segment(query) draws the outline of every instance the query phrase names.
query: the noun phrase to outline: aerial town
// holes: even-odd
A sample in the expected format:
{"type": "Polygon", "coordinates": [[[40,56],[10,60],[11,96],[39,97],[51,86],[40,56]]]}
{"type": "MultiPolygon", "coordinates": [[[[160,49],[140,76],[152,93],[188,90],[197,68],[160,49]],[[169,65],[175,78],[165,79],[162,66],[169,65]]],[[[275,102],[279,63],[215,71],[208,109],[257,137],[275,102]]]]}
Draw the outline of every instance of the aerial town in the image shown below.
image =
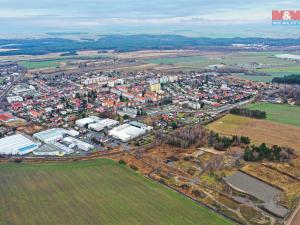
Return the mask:
{"type": "Polygon", "coordinates": [[[0,0],[0,225],[300,225],[300,1],[292,0],[253,1],[217,0],[86,0],[0,0]]]}
{"type": "MultiPolygon", "coordinates": [[[[299,190],[298,179],[299,158],[297,153],[300,145],[298,117],[300,98],[298,86],[286,85],[274,82],[259,82],[260,78],[271,80],[270,75],[259,71],[263,68],[271,68],[279,59],[282,64],[298,65],[298,59],[290,59],[291,55],[279,56],[271,54],[266,56],[259,52],[249,54],[263,55],[262,64],[257,61],[245,63],[248,56],[238,60],[238,64],[233,64],[232,60],[227,63],[210,64],[197,70],[169,69],[177,65],[150,64],[150,68],[144,65],[149,60],[157,60],[155,55],[167,54],[166,60],[185,60],[189,57],[198,63],[199,56],[194,56],[195,52],[175,51],[152,51],[147,52],[117,53],[110,58],[76,59],[66,63],[66,67],[29,69],[21,62],[4,62],[0,64],[1,89],[0,98],[1,105],[0,118],[0,163],[23,163],[72,162],[109,159],[175,191],[190,198],[236,224],[279,224],[289,219],[298,203],[299,190]],[[280,179],[275,181],[272,177],[275,172],[280,179]],[[269,121],[270,114],[275,121],[269,121]],[[287,185],[286,179],[291,180],[287,185]],[[288,168],[289,173],[284,172],[288,168]]],[[[28,63],[37,64],[45,62],[33,60],[28,63]]]]}
{"type": "Polygon", "coordinates": [[[6,85],[2,86],[1,100],[4,106],[0,114],[1,123],[8,126],[1,127],[1,155],[58,156],[80,154],[86,154],[97,151],[107,151],[119,147],[127,150],[139,139],[145,137],[144,144],[149,144],[154,138],[154,133],[158,131],[169,132],[171,127],[165,122],[170,120],[179,127],[189,124],[200,124],[213,119],[223,112],[235,107],[249,102],[255,98],[261,88],[269,89],[271,87],[255,83],[240,81],[233,79],[225,79],[217,73],[199,73],[195,72],[166,74],[162,73],[144,72],[126,73],[114,72],[73,74],[65,74],[50,76],[35,76],[30,79],[19,78],[24,71],[16,65],[8,65],[1,70],[1,75],[6,75],[6,85]],[[179,112],[189,112],[189,116],[183,120],[178,118],[179,112]],[[157,119],[147,123],[147,118],[154,118],[156,115],[157,119]]]}

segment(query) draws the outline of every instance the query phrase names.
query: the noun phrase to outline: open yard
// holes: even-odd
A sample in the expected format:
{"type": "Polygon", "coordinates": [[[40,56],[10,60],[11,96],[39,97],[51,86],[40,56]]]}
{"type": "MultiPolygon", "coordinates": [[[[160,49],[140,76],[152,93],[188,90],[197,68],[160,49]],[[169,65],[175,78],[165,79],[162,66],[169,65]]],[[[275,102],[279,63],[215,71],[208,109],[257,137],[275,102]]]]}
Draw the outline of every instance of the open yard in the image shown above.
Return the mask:
{"type": "Polygon", "coordinates": [[[261,103],[256,103],[248,106],[248,109],[265,111],[267,114],[267,120],[283,123],[300,127],[300,107],[298,106],[293,106],[285,104],[281,104],[261,103]]]}
{"type": "Polygon", "coordinates": [[[126,167],[109,160],[103,159],[99,160],[65,163],[31,164],[6,164],[0,165],[0,224],[24,224],[37,225],[68,224],[77,225],[116,224],[129,225],[158,224],[219,225],[231,223],[209,210],[200,206],[189,199],[172,191],[157,183],[150,181],[126,167]]]}
{"type": "Polygon", "coordinates": [[[261,120],[244,117],[229,114],[222,118],[208,125],[208,128],[217,132],[221,134],[230,136],[233,135],[246,136],[250,137],[252,143],[260,144],[265,143],[269,145],[275,145],[291,147],[300,152],[300,128],[295,126],[291,126],[286,124],[283,124],[266,120],[261,120]]]}

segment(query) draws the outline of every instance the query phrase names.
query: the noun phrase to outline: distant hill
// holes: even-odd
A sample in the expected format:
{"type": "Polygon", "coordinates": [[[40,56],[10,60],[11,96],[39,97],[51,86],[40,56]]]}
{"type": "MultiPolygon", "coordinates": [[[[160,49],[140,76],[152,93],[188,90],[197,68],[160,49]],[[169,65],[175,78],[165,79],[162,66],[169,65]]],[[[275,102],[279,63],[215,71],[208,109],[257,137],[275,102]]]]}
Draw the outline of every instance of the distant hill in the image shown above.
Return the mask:
{"type": "Polygon", "coordinates": [[[73,52],[79,50],[108,50],[125,51],[148,50],[157,50],[161,49],[165,50],[174,49],[196,49],[199,47],[211,47],[215,46],[220,47],[227,47],[233,44],[260,44],[274,46],[289,46],[300,45],[300,39],[282,39],[260,38],[208,38],[188,37],[176,35],[110,35],[101,37],[97,40],[72,40],[61,38],[26,39],[0,39],[0,46],[5,46],[6,49],[13,49],[10,51],[0,52],[0,56],[15,55],[25,54],[30,55],[40,55],[58,52],[73,52]]]}

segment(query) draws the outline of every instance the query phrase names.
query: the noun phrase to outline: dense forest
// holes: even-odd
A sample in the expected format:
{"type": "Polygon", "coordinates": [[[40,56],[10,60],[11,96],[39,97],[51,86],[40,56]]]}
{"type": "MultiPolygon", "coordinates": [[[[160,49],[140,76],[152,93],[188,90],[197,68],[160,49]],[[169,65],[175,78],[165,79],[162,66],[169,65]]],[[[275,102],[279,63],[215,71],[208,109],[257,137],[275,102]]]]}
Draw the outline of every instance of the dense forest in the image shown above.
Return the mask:
{"type": "Polygon", "coordinates": [[[235,108],[231,110],[230,111],[231,114],[243,116],[252,118],[261,119],[265,119],[266,117],[266,112],[258,110],[252,110],[245,108],[235,108]]]}
{"type": "Polygon", "coordinates": [[[273,78],[272,82],[276,83],[291,84],[296,84],[300,85],[300,74],[292,74],[294,75],[290,75],[282,77],[277,77],[273,78]]]}
{"type": "Polygon", "coordinates": [[[160,49],[194,49],[198,47],[215,47],[230,46],[233,44],[261,44],[273,46],[285,46],[300,45],[300,39],[282,39],[260,38],[220,38],[188,37],[177,35],[109,35],[100,37],[96,40],[87,39],[77,40],[72,40],[61,38],[26,39],[0,39],[0,46],[4,46],[7,48],[12,49],[12,51],[0,52],[0,55],[18,55],[22,54],[35,55],[39,55],[56,52],[72,52],[80,50],[105,50],[128,51],[160,49]]]}

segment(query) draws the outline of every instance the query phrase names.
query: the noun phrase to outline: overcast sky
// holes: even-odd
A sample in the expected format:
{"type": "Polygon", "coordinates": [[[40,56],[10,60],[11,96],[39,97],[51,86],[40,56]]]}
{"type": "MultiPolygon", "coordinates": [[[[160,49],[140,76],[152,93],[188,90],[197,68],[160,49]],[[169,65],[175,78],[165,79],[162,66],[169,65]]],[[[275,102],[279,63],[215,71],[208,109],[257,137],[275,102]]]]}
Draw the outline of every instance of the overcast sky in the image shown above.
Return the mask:
{"type": "MultiPolygon", "coordinates": [[[[0,0],[0,21],[1,33],[21,33],[25,32],[32,33],[56,31],[74,31],[97,32],[101,33],[118,31],[121,33],[126,31],[130,33],[130,28],[135,33],[156,32],[177,33],[185,29],[192,33],[193,29],[204,27],[209,32],[209,26],[212,33],[216,27],[230,26],[233,30],[238,27],[243,27],[246,32],[248,25],[252,30],[254,25],[263,31],[266,27],[271,26],[271,13],[272,9],[300,9],[300,0],[196,0],[87,0],[0,0]]],[[[294,28],[289,31],[298,35],[300,27],[294,28]]],[[[274,28],[269,27],[271,33],[274,28]]]]}

